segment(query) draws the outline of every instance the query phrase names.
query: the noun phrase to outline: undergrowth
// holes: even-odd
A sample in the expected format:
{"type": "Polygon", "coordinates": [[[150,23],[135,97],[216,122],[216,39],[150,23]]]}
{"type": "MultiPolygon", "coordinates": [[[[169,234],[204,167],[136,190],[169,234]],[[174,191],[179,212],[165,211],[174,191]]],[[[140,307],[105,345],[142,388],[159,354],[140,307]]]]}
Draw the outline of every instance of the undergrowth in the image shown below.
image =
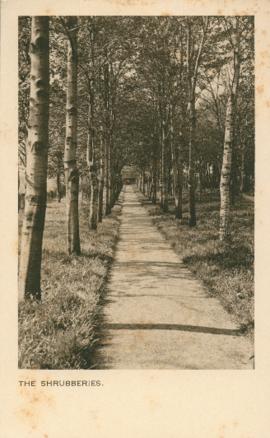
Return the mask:
{"type": "Polygon", "coordinates": [[[121,205],[116,205],[113,209],[111,215],[105,218],[96,231],[89,230],[87,222],[88,206],[84,204],[81,207],[80,228],[81,240],[81,256],[68,256],[65,251],[66,241],[65,210],[64,202],[60,204],[54,201],[47,206],[42,265],[42,302],[28,301],[19,304],[19,368],[28,369],[87,369],[95,365],[91,362],[93,350],[97,341],[96,327],[98,323],[100,298],[104,289],[109,269],[113,259],[114,249],[117,240],[120,222],[119,216],[121,211],[121,205]]]}

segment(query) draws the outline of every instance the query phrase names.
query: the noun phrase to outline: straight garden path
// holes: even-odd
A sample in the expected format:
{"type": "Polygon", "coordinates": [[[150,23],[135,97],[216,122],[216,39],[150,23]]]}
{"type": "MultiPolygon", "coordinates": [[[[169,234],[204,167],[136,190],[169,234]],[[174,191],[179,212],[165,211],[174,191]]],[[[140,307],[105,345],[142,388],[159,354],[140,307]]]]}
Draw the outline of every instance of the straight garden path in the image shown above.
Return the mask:
{"type": "Polygon", "coordinates": [[[104,304],[104,317],[100,334],[102,342],[97,351],[95,368],[106,369],[243,369],[252,369],[252,346],[249,341],[241,332],[217,299],[209,295],[202,284],[190,272],[165,239],[156,228],[146,210],[141,204],[136,190],[131,186],[125,186],[123,196],[123,206],[121,218],[120,237],[104,304]]]}

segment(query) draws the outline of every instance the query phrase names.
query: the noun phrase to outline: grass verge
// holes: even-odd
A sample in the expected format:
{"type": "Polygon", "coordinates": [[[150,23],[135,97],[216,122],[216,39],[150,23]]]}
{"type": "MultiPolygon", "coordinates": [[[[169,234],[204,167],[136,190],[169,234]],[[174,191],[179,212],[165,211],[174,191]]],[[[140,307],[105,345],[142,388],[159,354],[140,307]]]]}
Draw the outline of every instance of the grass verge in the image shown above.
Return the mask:
{"type": "Polygon", "coordinates": [[[106,283],[108,272],[113,259],[114,248],[117,240],[120,222],[121,205],[119,204],[114,207],[110,216],[106,217],[98,227],[97,232],[89,230],[87,222],[88,206],[82,203],[80,222],[81,246],[82,254],[78,256],[67,256],[65,250],[66,237],[65,232],[65,208],[64,203],[50,202],[47,207],[42,266],[42,302],[20,302],[18,311],[19,353],[19,368],[26,369],[86,369],[94,366],[91,362],[92,352],[97,341],[96,331],[100,309],[99,302],[106,283]]]}
{"type": "Polygon", "coordinates": [[[187,266],[205,285],[211,295],[218,297],[223,305],[239,324],[242,329],[252,337],[254,324],[254,206],[252,201],[243,198],[238,200],[231,210],[230,239],[225,243],[221,243],[218,238],[219,216],[219,202],[217,193],[205,193],[202,199],[197,205],[198,225],[191,229],[188,224],[188,208],[187,199],[184,197],[184,217],[181,222],[175,219],[172,205],[168,214],[162,213],[158,206],[153,206],[149,202],[143,201],[157,226],[187,266]]]}

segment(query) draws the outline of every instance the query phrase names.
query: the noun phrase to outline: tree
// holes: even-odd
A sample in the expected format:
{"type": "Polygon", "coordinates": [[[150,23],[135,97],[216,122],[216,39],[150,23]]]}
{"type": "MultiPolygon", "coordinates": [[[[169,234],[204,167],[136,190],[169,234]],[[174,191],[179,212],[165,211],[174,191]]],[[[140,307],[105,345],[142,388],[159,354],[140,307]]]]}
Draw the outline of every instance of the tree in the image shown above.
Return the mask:
{"type": "MultiPolygon", "coordinates": [[[[63,186],[64,182],[64,169],[63,160],[65,136],[65,113],[64,111],[66,95],[63,89],[62,83],[54,78],[52,66],[50,65],[51,74],[50,77],[50,107],[49,130],[49,145],[50,143],[48,158],[48,177],[56,179],[57,200],[60,202],[64,194],[63,186]]],[[[50,50],[50,58],[53,55],[50,50]]],[[[52,40],[53,36],[49,39],[52,40]]]]}
{"type": "Polygon", "coordinates": [[[231,19],[231,28],[227,30],[227,22],[224,22],[228,35],[230,41],[233,54],[233,64],[232,81],[229,87],[229,94],[227,104],[225,124],[225,128],[224,145],[220,184],[220,221],[219,236],[220,240],[224,240],[227,238],[229,230],[228,225],[230,209],[230,188],[232,165],[233,143],[235,139],[235,124],[237,103],[240,69],[240,41],[239,18],[235,17],[231,19]]]}
{"type": "Polygon", "coordinates": [[[26,164],[26,183],[25,210],[23,222],[19,274],[19,299],[30,298],[41,299],[41,293],[40,282],[41,270],[42,248],[43,235],[46,207],[47,168],[48,156],[48,126],[49,104],[49,21],[48,17],[36,16],[32,18],[31,29],[31,34],[30,55],[31,61],[30,84],[30,97],[28,131],[28,136],[26,152],[27,157],[26,164]]]}
{"type": "Polygon", "coordinates": [[[95,68],[96,67],[95,52],[95,48],[96,28],[93,18],[89,24],[88,22],[89,44],[90,42],[89,51],[89,63],[88,84],[89,110],[88,124],[87,153],[87,161],[89,169],[90,179],[90,199],[89,222],[90,229],[96,229],[98,222],[98,212],[99,190],[99,183],[98,179],[99,167],[99,157],[97,119],[97,102],[96,93],[97,89],[96,84],[97,80],[95,68]]]}
{"type": "Polygon", "coordinates": [[[98,198],[98,222],[102,222],[103,214],[103,206],[104,186],[104,170],[105,152],[104,141],[103,128],[101,125],[100,134],[99,132],[100,142],[100,164],[99,166],[100,170],[99,177],[98,198]]]}
{"type": "Polygon", "coordinates": [[[124,40],[124,32],[122,28],[128,28],[127,23],[128,19],[121,19],[121,26],[118,25],[119,17],[83,17],[81,20],[79,40],[84,42],[80,46],[79,81],[79,90],[81,102],[79,107],[81,129],[86,132],[84,153],[86,157],[88,178],[90,183],[89,190],[89,227],[95,230],[104,215],[109,214],[117,196],[119,185],[118,153],[119,145],[113,147],[116,130],[116,116],[118,94],[125,69],[125,65],[129,55],[128,45],[124,40]]]}
{"type": "Polygon", "coordinates": [[[189,226],[196,226],[196,215],[195,192],[194,167],[194,140],[196,124],[195,95],[198,75],[198,71],[200,64],[206,36],[208,29],[208,17],[203,17],[201,20],[202,31],[198,45],[197,52],[194,46],[195,33],[193,29],[194,24],[192,23],[190,18],[187,18],[187,69],[188,91],[188,103],[189,125],[189,138],[188,142],[189,146],[189,164],[188,173],[189,195],[189,226]]]}
{"type": "Polygon", "coordinates": [[[65,175],[66,195],[67,223],[67,248],[68,254],[80,254],[79,216],[78,206],[79,190],[79,174],[76,162],[77,136],[77,17],[68,17],[63,19],[63,24],[67,32],[67,84],[66,107],[66,133],[64,157],[64,167],[65,175]]]}

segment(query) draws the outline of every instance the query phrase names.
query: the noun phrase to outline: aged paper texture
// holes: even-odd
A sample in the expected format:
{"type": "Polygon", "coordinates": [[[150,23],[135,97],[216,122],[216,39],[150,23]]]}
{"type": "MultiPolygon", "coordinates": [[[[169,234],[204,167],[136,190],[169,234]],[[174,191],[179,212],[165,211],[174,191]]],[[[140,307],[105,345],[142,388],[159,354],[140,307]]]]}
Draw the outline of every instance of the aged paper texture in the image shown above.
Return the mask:
{"type": "Polygon", "coordinates": [[[0,436],[4,438],[77,438],[81,437],[106,438],[110,437],[129,438],[268,438],[270,427],[269,411],[270,395],[270,326],[269,271],[270,255],[269,246],[270,152],[269,144],[270,94],[269,78],[270,74],[270,2],[266,0],[170,0],[79,0],[75,2],[60,0],[1,0],[1,183],[1,216],[0,220],[1,272],[1,413],[0,436]],[[255,15],[256,67],[256,263],[255,290],[256,316],[255,338],[256,370],[218,370],[212,371],[192,370],[91,370],[69,371],[19,370],[17,364],[17,133],[18,120],[17,103],[18,16],[26,15],[255,15]],[[43,387],[40,382],[47,379],[100,380],[103,385],[96,387],[43,387]],[[33,381],[35,386],[20,387],[19,380],[33,381]]]}

